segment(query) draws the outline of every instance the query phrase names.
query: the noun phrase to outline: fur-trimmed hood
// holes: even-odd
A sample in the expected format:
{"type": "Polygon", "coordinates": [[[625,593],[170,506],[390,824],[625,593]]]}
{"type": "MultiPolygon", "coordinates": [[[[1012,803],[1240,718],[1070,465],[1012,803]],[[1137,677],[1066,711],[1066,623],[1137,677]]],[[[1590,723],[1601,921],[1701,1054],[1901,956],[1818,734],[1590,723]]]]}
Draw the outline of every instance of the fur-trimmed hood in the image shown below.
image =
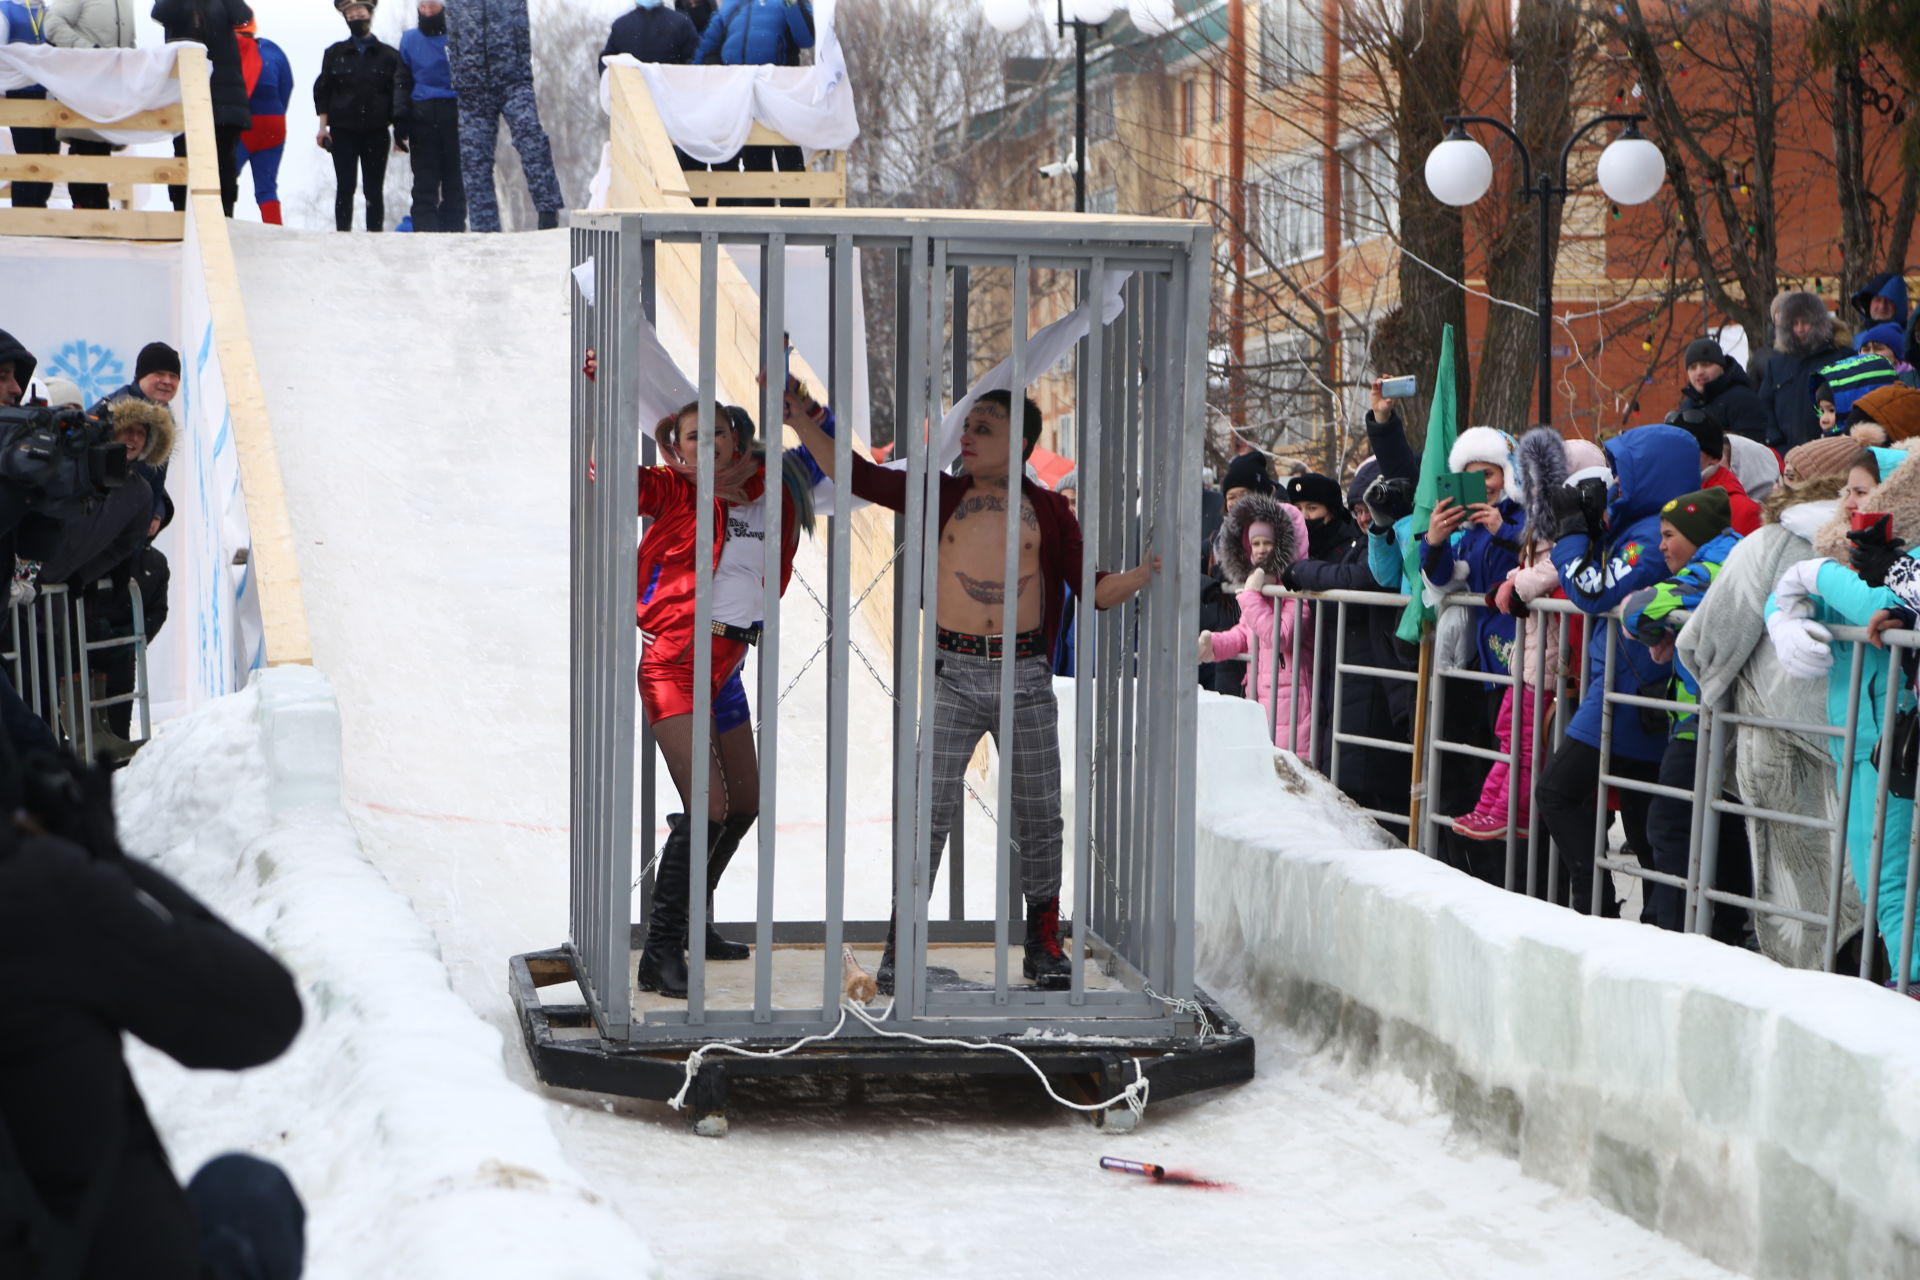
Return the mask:
{"type": "MultiPolygon", "coordinates": [[[[1893,536],[1902,540],[1910,547],[1920,544],[1920,469],[1906,447],[1894,450],[1877,449],[1873,451],[1880,461],[1881,482],[1868,493],[1862,503],[1861,510],[1891,513],[1893,536]]],[[[1850,549],[1846,536],[1850,528],[1850,518],[1844,509],[1836,509],[1832,518],[1820,528],[1813,541],[1816,554],[1847,563],[1850,549]]]]}
{"type": "Polygon", "coordinates": [[[142,427],[146,430],[147,444],[135,461],[154,466],[166,465],[175,445],[176,433],[174,420],[169,407],[130,394],[110,401],[105,406],[112,425],[116,430],[128,427],[142,427]]]}
{"type": "Polygon", "coordinates": [[[1824,302],[1814,293],[1803,291],[1787,291],[1778,296],[1774,305],[1774,346],[1777,351],[1791,355],[1808,355],[1834,346],[1834,322],[1824,302]],[[1794,325],[1801,319],[1811,320],[1814,326],[1805,342],[1795,340],[1794,325]]]}
{"type": "Polygon", "coordinates": [[[1515,448],[1515,458],[1522,485],[1527,529],[1532,530],[1552,529],[1554,523],[1548,498],[1549,493],[1563,485],[1571,471],[1562,437],[1556,429],[1542,426],[1531,429],[1522,436],[1515,448]]]}
{"type": "Polygon", "coordinates": [[[1260,566],[1276,584],[1282,569],[1307,557],[1308,532],[1305,520],[1297,507],[1265,494],[1254,494],[1241,498],[1226,514],[1215,537],[1215,556],[1226,581],[1237,584],[1245,581],[1253,568],[1247,531],[1254,523],[1268,523],[1275,529],[1275,549],[1267,562],[1260,566]]]}

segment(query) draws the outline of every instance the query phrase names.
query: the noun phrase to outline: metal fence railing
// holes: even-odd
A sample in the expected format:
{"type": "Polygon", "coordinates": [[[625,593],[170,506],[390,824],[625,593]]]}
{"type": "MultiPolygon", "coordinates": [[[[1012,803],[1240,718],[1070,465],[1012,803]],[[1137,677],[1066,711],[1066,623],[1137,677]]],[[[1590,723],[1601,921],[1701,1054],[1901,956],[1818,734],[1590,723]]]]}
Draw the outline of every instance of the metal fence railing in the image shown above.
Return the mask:
{"type": "MultiPolygon", "coordinates": [[[[1554,627],[1558,659],[1550,670],[1546,644],[1515,650],[1512,671],[1488,672],[1438,652],[1428,638],[1418,671],[1350,663],[1345,648],[1349,609],[1403,609],[1406,596],[1355,592],[1301,592],[1269,587],[1276,604],[1294,600],[1307,612],[1294,628],[1291,653],[1283,656],[1276,626],[1265,700],[1270,734],[1281,746],[1295,741],[1303,711],[1299,691],[1305,685],[1333,703],[1332,717],[1310,712],[1319,726],[1334,725],[1327,748],[1314,750],[1331,777],[1339,778],[1339,752],[1355,746],[1409,753],[1421,761],[1407,814],[1367,809],[1377,819],[1420,828],[1409,842],[1430,856],[1445,856],[1443,835],[1458,814],[1436,811],[1437,786],[1445,760],[1464,759],[1507,765],[1515,781],[1508,789],[1504,864],[1496,880],[1508,890],[1570,904],[1567,861],[1540,819],[1538,781],[1563,744],[1575,705],[1593,695],[1589,646],[1602,644],[1601,788],[1590,849],[1589,911],[1603,911],[1611,888],[1662,886],[1682,895],[1684,929],[1708,934],[1717,907],[1791,922],[1820,934],[1819,963],[1828,970],[1839,968],[1850,928],[1849,875],[1864,905],[1857,968],[1863,978],[1877,972],[1882,944],[1898,988],[1907,990],[1913,973],[1916,897],[1920,897],[1920,808],[1893,793],[1891,774],[1873,767],[1873,743],[1862,740],[1870,700],[1880,725],[1893,726],[1897,712],[1916,704],[1908,669],[1920,647],[1920,631],[1887,631],[1879,637],[1891,655],[1881,670],[1864,627],[1829,626],[1841,651],[1829,679],[1847,684],[1843,723],[1798,722],[1734,706],[1731,696],[1705,706],[1612,687],[1625,644],[1618,626],[1595,627],[1602,620],[1561,599],[1531,602],[1535,624],[1554,627]],[[1728,820],[1823,833],[1828,849],[1819,902],[1720,887],[1720,835],[1728,820]],[[1789,734],[1831,743],[1834,762],[1819,812],[1796,811],[1777,796],[1738,794],[1733,765],[1736,735],[1789,734]],[[1698,749],[1690,785],[1683,787],[1623,774],[1612,761],[1616,717],[1643,712],[1695,714],[1698,749]],[[1685,872],[1663,871],[1643,860],[1648,851],[1614,844],[1614,800],[1624,792],[1682,801],[1692,817],[1685,872]],[[1424,682],[1425,714],[1403,742],[1349,732],[1337,723],[1346,682],[1355,679],[1424,682]],[[1512,688],[1507,748],[1447,737],[1447,701],[1466,684],[1512,688]],[[1850,803],[1862,768],[1874,775],[1870,823],[1850,803]],[[1284,724],[1275,722],[1279,680],[1290,679],[1294,696],[1284,724]],[[1301,658],[1308,626],[1312,628],[1312,669],[1301,658]],[[1522,699],[1522,662],[1534,697],[1522,699]]],[[[1460,592],[1439,601],[1440,614],[1487,609],[1482,598],[1460,592]]]]}
{"type": "MultiPolygon", "coordinates": [[[[40,586],[31,602],[11,605],[8,610],[7,647],[0,655],[7,676],[29,710],[46,722],[59,741],[90,761],[105,737],[95,713],[127,706],[130,726],[122,737],[133,747],[142,744],[152,734],[144,600],[138,580],[130,579],[126,585],[131,623],[129,634],[103,634],[98,604],[89,623],[88,594],[58,583],[40,586]],[[113,661],[114,650],[130,649],[131,687],[117,693],[108,688],[104,668],[113,661]]],[[[94,590],[112,590],[111,580],[102,580],[94,590]]]]}

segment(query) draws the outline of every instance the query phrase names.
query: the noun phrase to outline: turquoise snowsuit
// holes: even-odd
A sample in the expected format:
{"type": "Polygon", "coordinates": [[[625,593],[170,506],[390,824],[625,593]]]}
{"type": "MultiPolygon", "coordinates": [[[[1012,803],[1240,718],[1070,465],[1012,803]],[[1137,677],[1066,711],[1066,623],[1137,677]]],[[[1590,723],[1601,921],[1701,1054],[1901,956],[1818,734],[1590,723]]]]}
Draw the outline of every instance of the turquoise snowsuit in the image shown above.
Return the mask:
{"type": "MultiPolygon", "coordinates": [[[[1882,732],[1881,718],[1889,673],[1888,649],[1865,646],[1858,726],[1853,752],[1854,770],[1848,802],[1848,854],[1855,881],[1866,894],[1879,778],[1871,759],[1882,732]]],[[[1889,794],[1884,826],[1886,832],[1877,897],[1865,904],[1874,912],[1891,964],[1897,964],[1904,908],[1913,802],[1889,794]]],[[[1864,627],[1878,610],[1904,607],[1891,589],[1869,587],[1849,566],[1829,559],[1819,567],[1814,595],[1810,596],[1816,622],[1864,627]]],[[[1851,655],[1848,645],[1837,642],[1831,646],[1835,661],[1827,683],[1828,723],[1837,727],[1847,723],[1851,655]]],[[[1829,751],[1838,766],[1844,761],[1842,738],[1829,739],[1829,751]]],[[[1768,619],[1779,611],[1772,595],[1765,606],[1768,619]]],[[[1920,962],[1910,966],[1909,979],[1920,980],[1920,962]]],[[[1902,705],[1913,705],[1913,693],[1902,693],[1902,705]]],[[[1920,961],[1920,944],[1916,945],[1916,959],[1920,961]]]]}

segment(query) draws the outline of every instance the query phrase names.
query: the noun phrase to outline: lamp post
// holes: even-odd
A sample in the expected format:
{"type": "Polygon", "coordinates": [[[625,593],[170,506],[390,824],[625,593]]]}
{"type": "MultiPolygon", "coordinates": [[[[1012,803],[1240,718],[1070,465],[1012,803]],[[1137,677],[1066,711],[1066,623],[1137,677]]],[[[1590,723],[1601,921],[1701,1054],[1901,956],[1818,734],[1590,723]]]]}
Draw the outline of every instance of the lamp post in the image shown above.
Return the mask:
{"type": "Polygon", "coordinates": [[[1624,131],[1602,152],[1595,174],[1604,193],[1617,205],[1638,205],[1652,199],[1664,184],[1665,160],[1656,145],[1641,135],[1638,126],[1645,114],[1603,114],[1580,125],[1562,147],[1555,171],[1541,164],[1536,178],[1535,167],[1518,133],[1504,121],[1489,116],[1461,115],[1443,117],[1451,132],[1428,154],[1424,177],[1434,197],[1449,206],[1464,207],[1480,200],[1491,186],[1494,165],[1485,148],[1467,134],[1465,125],[1484,124],[1496,128],[1510,140],[1522,160],[1524,183],[1521,194],[1538,202],[1537,370],[1540,424],[1552,424],[1551,359],[1552,288],[1551,283],[1552,249],[1549,234],[1549,201],[1564,200],[1573,192],[1566,179],[1572,149],[1589,131],[1608,123],[1624,123],[1624,131]]]}
{"type": "MultiPolygon", "coordinates": [[[[1056,0],[1056,33],[1064,36],[1071,25],[1075,47],[1075,129],[1073,163],[1075,186],[1074,212],[1082,213],[1086,211],[1086,67],[1089,33],[1100,34],[1103,25],[1121,6],[1123,0],[1056,0]]],[[[1013,33],[1033,17],[1031,0],[982,0],[984,15],[990,24],[1004,33],[1013,33]]],[[[1171,24],[1171,11],[1162,0],[1147,0],[1143,7],[1149,25],[1159,20],[1161,8],[1168,8],[1167,25],[1171,24]]]]}

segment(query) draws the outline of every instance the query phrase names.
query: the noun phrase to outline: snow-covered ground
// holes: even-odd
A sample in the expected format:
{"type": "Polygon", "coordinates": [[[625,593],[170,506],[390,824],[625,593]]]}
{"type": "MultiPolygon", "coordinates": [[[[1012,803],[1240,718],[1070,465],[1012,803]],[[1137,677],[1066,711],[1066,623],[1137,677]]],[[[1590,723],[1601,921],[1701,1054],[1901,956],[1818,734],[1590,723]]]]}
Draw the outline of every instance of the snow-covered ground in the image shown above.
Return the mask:
{"type": "MultiPolygon", "coordinates": [[[[1138,1134],[1108,1137],[1046,1103],[1030,1083],[736,1088],[729,1139],[697,1141],[665,1106],[542,1090],[520,1051],[505,988],[506,958],[564,938],[567,882],[566,233],[481,237],[341,237],[235,226],[236,250],[300,550],[317,665],[331,678],[342,709],[346,809],[366,858],[424,922],[474,1028],[436,1006],[413,1028],[408,1051],[429,1062],[440,1041],[463,1075],[494,1045],[520,1099],[537,1100],[562,1154],[542,1153],[515,1105],[476,1105],[463,1155],[494,1145],[520,1152],[553,1185],[534,1205],[578,1196],[594,1240],[612,1231],[585,1195],[602,1198],[674,1276],[974,1274],[1016,1268],[1060,1276],[1134,1275],[1189,1264],[1230,1276],[1701,1277],[1726,1274],[1659,1236],[1448,1138],[1448,1124],[1391,1077],[1358,1079],[1294,1050],[1225,967],[1205,977],[1260,1038],[1261,1075],[1244,1087],[1152,1106],[1138,1134]],[[1105,1153],[1162,1162],[1234,1184],[1208,1193],[1142,1184],[1096,1168],[1105,1153]]],[[[352,1247],[315,1245],[315,1277],[429,1273],[430,1268],[367,1266],[383,1195],[404,1204],[448,1168],[427,1140],[361,1149],[383,1127],[345,1109],[361,1090],[413,1101],[443,1121],[453,1100],[418,1098],[379,1078],[395,1068],[345,1032],[313,1033],[284,1068],[210,1084],[142,1064],[158,1116],[183,1165],[224,1145],[248,1145],[288,1159],[314,1204],[314,1232],[346,1232],[352,1247]]],[[[232,830],[188,881],[288,954],[315,1000],[332,1001],[342,982],[364,982],[388,996],[432,987],[422,974],[386,989],[333,948],[292,947],[295,920],[312,920],[300,877],[265,875],[242,821],[205,809],[192,811],[232,830]]],[[[797,746],[783,753],[780,903],[798,916],[816,894],[820,754],[797,746]]],[[[254,769],[234,731],[201,730],[200,721],[248,715],[235,699],[167,732],[204,744],[207,772],[254,769]]],[[[851,857],[851,911],[884,910],[884,864],[851,857]]],[[[797,667],[821,633],[801,595],[789,594],[786,663],[797,667]]],[[[855,721],[884,754],[884,698],[856,665],[855,721]]],[[[721,915],[744,915],[754,867],[745,849],[722,892],[721,915]]],[[[817,667],[786,707],[796,741],[821,704],[817,667]]],[[[458,1273],[520,1277],[577,1273],[525,1264],[525,1253],[458,1273]]],[[[488,1241],[526,1214],[474,1203],[476,1237],[488,1241]]],[[[855,794],[854,829],[882,833],[885,796],[855,794]]],[[[165,762],[196,769],[193,752],[161,742],[130,786],[165,762]]],[[[379,877],[343,874],[330,892],[378,901],[379,877]]],[[[404,929],[381,910],[369,921],[343,909],[341,931],[404,929]]],[[[154,847],[172,847],[196,819],[183,816],[154,847]]],[[[195,864],[191,844],[169,854],[169,866],[195,864]]],[[[632,1255],[603,1274],[638,1274],[632,1255]]]]}

